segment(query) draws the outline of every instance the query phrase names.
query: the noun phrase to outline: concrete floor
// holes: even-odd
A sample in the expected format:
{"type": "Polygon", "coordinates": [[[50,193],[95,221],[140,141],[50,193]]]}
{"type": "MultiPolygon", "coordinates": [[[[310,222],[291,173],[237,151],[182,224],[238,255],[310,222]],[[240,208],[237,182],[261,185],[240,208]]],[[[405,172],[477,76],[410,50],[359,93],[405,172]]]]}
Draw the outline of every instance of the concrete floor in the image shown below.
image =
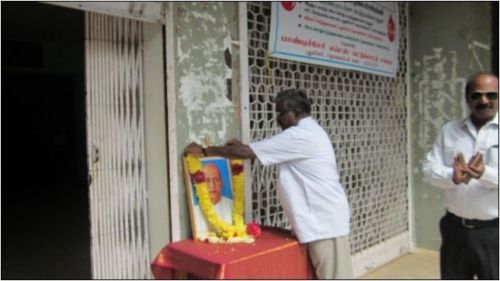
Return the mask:
{"type": "Polygon", "coordinates": [[[372,270],[360,277],[360,279],[440,279],[439,260],[439,252],[421,249],[416,249],[410,253],[396,259],[382,266],[372,270]]]}

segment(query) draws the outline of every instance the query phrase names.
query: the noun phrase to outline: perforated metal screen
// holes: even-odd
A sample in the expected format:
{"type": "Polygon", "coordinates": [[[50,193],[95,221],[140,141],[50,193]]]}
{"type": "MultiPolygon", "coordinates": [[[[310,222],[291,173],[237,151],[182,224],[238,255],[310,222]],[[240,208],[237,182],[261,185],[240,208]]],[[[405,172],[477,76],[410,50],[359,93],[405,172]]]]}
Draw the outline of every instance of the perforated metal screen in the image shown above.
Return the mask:
{"type": "MultiPolygon", "coordinates": [[[[313,116],[328,133],[335,148],[341,181],[347,192],[351,210],[351,252],[354,254],[370,248],[404,232],[408,232],[407,167],[407,110],[406,105],[407,85],[406,81],[407,69],[406,57],[407,49],[406,30],[407,26],[406,3],[399,2],[400,46],[397,78],[393,78],[358,72],[273,58],[268,55],[268,44],[271,8],[270,2],[249,2],[247,8],[248,24],[249,92],[251,141],[257,141],[271,136],[279,132],[275,119],[274,105],[272,101],[275,94],[281,90],[293,87],[306,89],[313,102],[312,111],[313,116]]],[[[264,225],[290,228],[276,195],[277,170],[275,166],[265,168],[256,161],[252,164],[252,215],[255,220],[264,225]]]]}

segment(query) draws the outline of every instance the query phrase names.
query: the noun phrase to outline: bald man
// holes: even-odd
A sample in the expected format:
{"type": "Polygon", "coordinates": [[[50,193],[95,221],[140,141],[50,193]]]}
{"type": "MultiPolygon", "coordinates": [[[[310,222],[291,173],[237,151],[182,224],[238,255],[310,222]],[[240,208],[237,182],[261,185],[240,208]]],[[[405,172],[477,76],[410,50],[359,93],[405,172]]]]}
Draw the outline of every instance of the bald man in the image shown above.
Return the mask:
{"type": "Polygon", "coordinates": [[[202,170],[205,176],[205,181],[207,185],[210,196],[211,201],[214,205],[218,204],[221,199],[222,186],[223,184],[219,169],[217,167],[215,164],[208,164],[202,168],[202,170]]]}
{"type": "Polygon", "coordinates": [[[462,120],[448,123],[443,128],[432,149],[427,155],[423,169],[425,175],[429,182],[444,191],[444,204],[447,212],[440,222],[442,241],[440,252],[441,279],[448,279],[498,279],[499,256],[498,231],[498,92],[498,77],[491,73],[482,72],[472,77],[467,83],[465,91],[465,99],[470,111],[470,116],[462,120]]]}
{"type": "MultiPolygon", "coordinates": [[[[219,170],[216,164],[208,163],[203,166],[202,170],[205,176],[205,180],[209,193],[211,201],[214,206],[216,212],[218,213],[219,217],[227,223],[232,224],[232,209],[233,201],[230,199],[222,195],[223,181],[219,170]]],[[[197,229],[197,233],[202,233],[213,230],[204,216],[198,202],[198,205],[194,206],[195,224],[197,229]]]]}

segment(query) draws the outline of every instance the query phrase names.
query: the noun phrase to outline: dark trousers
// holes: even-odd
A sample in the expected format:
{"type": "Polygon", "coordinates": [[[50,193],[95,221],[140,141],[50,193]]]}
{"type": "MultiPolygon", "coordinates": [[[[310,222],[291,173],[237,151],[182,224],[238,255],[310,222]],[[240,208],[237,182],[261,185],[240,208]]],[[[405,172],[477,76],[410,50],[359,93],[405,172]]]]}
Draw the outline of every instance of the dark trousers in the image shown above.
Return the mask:
{"type": "Polygon", "coordinates": [[[457,221],[457,218],[447,213],[440,221],[440,227],[442,242],[440,253],[440,266],[442,279],[473,279],[475,275],[479,279],[499,279],[498,268],[499,270],[499,231],[498,224],[490,226],[483,226],[475,228],[468,228],[457,221]]]}

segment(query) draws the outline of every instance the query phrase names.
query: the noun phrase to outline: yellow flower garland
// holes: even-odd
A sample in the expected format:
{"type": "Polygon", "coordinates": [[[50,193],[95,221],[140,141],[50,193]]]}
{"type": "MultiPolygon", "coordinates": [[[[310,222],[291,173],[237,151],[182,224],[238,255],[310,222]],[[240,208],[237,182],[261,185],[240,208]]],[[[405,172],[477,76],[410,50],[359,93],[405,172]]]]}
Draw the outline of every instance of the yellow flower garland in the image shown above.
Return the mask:
{"type": "MultiPolygon", "coordinates": [[[[244,178],[243,171],[235,175],[232,175],[232,180],[234,192],[234,198],[232,212],[233,224],[228,224],[220,218],[215,210],[210,198],[207,186],[205,182],[194,182],[197,196],[198,196],[200,207],[209,224],[214,228],[217,237],[227,239],[239,237],[240,238],[248,238],[246,231],[246,226],[244,223],[243,215],[244,207],[244,178]]],[[[202,164],[198,158],[190,154],[185,157],[190,175],[194,175],[202,170],[202,164]]],[[[239,159],[230,159],[231,167],[238,165],[243,165],[243,161],[239,159]]]]}

